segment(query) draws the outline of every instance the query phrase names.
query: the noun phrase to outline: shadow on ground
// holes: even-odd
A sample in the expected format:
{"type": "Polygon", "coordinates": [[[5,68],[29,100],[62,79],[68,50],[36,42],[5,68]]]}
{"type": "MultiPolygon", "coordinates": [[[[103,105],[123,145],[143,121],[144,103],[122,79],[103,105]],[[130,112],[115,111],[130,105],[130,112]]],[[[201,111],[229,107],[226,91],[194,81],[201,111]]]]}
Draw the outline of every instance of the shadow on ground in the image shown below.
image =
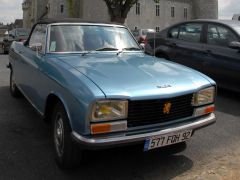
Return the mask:
{"type": "Polygon", "coordinates": [[[235,92],[223,89],[218,89],[217,102],[216,104],[217,108],[217,112],[218,111],[233,115],[234,116],[240,116],[240,97],[240,93],[239,92],[235,92]],[[239,108],[235,108],[238,107],[239,107],[239,108]]]}

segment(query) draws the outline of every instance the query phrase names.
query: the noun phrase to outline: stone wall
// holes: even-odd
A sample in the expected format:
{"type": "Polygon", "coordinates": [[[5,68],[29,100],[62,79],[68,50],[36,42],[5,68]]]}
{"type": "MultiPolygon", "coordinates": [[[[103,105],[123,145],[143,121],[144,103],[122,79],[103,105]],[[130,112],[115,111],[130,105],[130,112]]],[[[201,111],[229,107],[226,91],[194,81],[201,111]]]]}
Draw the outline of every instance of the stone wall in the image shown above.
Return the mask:
{"type": "MultiPolygon", "coordinates": [[[[178,22],[193,19],[205,18],[216,19],[218,18],[218,0],[160,0],[160,3],[156,3],[152,0],[139,0],[140,4],[141,11],[140,15],[136,15],[136,5],[134,5],[130,11],[126,20],[126,25],[128,25],[130,29],[139,28],[137,29],[148,28],[154,29],[157,27],[161,29],[178,22]],[[160,5],[160,16],[156,16],[156,5],[160,5]],[[175,7],[175,16],[171,18],[171,7],[175,7]],[[187,18],[184,17],[184,8],[187,8],[187,18]]],[[[46,7],[48,7],[48,14],[44,17],[53,18],[59,18],[76,17],[88,20],[95,21],[110,21],[107,6],[103,0],[24,0],[30,2],[30,8],[25,7],[23,2],[23,7],[24,27],[30,28],[46,11],[46,7]],[[73,8],[79,9],[79,14],[72,14],[73,8]],[[63,6],[63,12],[61,12],[61,6],[63,6]],[[74,4],[74,6],[70,6],[69,4],[74,4]]]]}
{"type": "Polygon", "coordinates": [[[110,17],[109,16],[107,7],[104,1],[102,0],[84,0],[83,5],[83,18],[87,20],[95,21],[108,22],[110,21],[110,17]]]}
{"type": "Polygon", "coordinates": [[[128,15],[126,22],[130,29],[134,29],[136,26],[138,29],[142,29],[149,28],[154,29],[159,26],[160,30],[172,24],[182,21],[186,20],[190,20],[192,17],[192,4],[190,0],[160,0],[160,3],[156,3],[152,0],[140,0],[139,2],[141,6],[140,7],[140,11],[141,11],[140,15],[136,15],[136,5],[133,6],[128,15]],[[156,5],[160,5],[160,16],[156,16],[156,5]],[[171,18],[171,7],[175,7],[175,16],[171,18]],[[184,8],[187,8],[188,14],[187,18],[184,18],[184,8]]]}
{"type": "Polygon", "coordinates": [[[30,26],[31,18],[31,1],[27,0],[25,0],[22,5],[23,13],[23,28],[30,28],[31,24],[30,26]]]}
{"type": "Polygon", "coordinates": [[[218,0],[193,0],[193,11],[194,13],[193,18],[196,19],[218,19],[218,0]]]}

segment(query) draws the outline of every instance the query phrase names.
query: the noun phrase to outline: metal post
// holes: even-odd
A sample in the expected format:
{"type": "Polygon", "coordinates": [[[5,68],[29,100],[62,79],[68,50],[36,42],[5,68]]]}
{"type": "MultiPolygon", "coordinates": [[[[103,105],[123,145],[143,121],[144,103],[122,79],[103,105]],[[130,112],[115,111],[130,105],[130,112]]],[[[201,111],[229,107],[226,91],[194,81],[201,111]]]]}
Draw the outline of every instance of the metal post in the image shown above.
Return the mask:
{"type": "Polygon", "coordinates": [[[155,51],[156,45],[156,32],[154,32],[154,58],[156,56],[155,53],[156,49],[155,51]]]}

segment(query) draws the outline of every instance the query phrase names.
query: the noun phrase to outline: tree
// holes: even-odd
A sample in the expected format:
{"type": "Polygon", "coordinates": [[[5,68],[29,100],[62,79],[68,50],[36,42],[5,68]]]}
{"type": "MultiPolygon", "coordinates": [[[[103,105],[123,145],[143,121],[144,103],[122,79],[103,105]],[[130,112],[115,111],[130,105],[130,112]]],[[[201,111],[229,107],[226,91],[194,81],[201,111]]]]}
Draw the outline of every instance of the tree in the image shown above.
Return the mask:
{"type": "Polygon", "coordinates": [[[79,10],[80,4],[80,0],[67,0],[67,3],[69,11],[69,17],[74,18],[79,18],[80,14],[80,8],[79,10]]]}
{"type": "MultiPolygon", "coordinates": [[[[124,24],[125,20],[126,19],[129,12],[133,5],[135,4],[140,0],[104,0],[108,8],[109,13],[112,22],[116,22],[124,24]]],[[[154,2],[159,3],[160,0],[153,0],[154,2]]]]}
{"type": "Polygon", "coordinates": [[[104,0],[108,8],[109,13],[112,22],[118,22],[123,24],[124,23],[126,18],[127,18],[127,15],[130,10],[132,6],[138,2],[138,0],[104,0]]]}

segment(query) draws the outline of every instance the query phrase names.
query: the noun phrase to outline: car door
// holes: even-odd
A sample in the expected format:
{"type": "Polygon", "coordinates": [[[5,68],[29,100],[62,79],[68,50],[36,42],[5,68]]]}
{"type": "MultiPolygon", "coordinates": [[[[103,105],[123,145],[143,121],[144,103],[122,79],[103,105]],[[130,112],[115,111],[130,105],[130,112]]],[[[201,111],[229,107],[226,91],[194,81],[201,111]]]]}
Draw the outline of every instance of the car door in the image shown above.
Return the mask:
{"type": "Polygon", "coordinates": [[[202,71],[203,67],[203,61],[205,56],[205,52],[203,50],[203,46],[202,33],[204,29],[205,24],[203,23],[197,23],[193,22],[195,23],[185,23],[171,29],[170,30],[168,35],[169,37],[168,41],[166,43],[167,46],[171,49],[170,54],[170,59],[178,63],[182,64],[200,71],[202,71]]]}
{"type": "Polygon", "coordinates": [[[21,52],[21,59],[19,63],[19,67],[21,67],[21,71],[17,74],[21,80],[20,87],[26,96],[37,109],[41,109],[44,105],[43,104],[43,98],[45,98],[41,96],[41,91],[42,89],[45,85],[43,79],[43,74],[41,71],[41,67],[45,60],[45,54],[46,36],[46,32],[47,32],[45,24],[38,24],[35,28],[31,35],[30,39],[26,43],[21,52]]]}
{"type": "Polygon", "coordinates": [[[239,42],[240,40],[239,36],[230,28],[226,26],[218,24],[208,23],[207,43],[204,47],[205,51],[209,53],[204,63],[204,72],[215,80],[218,84],[220,86],[231,89],[240,89],[240,54],[239,50],[230,48],[229,45],[231,42],[235,41],[239,42]]]}

